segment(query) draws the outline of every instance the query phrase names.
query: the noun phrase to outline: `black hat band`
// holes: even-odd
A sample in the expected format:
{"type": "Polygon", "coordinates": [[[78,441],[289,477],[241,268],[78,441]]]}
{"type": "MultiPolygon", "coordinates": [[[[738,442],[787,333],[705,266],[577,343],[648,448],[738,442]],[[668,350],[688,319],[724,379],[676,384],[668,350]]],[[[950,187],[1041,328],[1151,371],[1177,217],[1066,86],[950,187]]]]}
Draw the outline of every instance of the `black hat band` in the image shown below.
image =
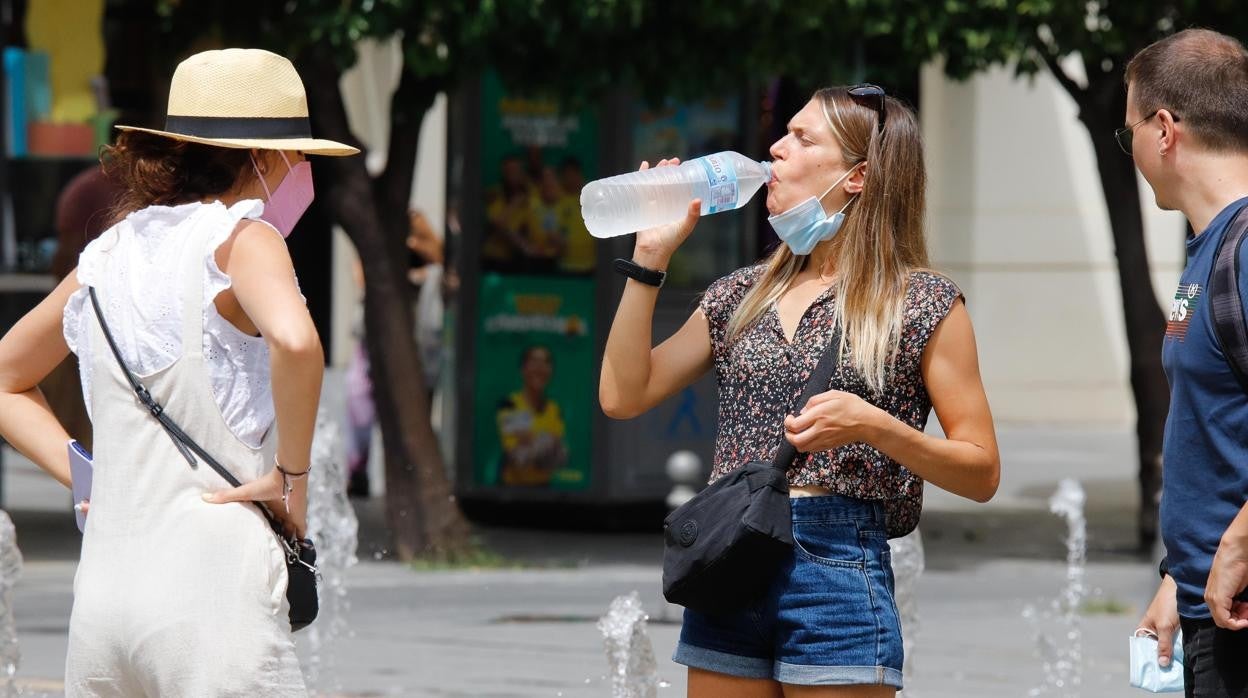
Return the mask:
{"type": "Polygon", "coordinates": [[[308,117],[217,117],[168,115],[166,119],[165,131],[201,138],[222,139],[262,139],[311,138],[310,123],[308,117]]]}

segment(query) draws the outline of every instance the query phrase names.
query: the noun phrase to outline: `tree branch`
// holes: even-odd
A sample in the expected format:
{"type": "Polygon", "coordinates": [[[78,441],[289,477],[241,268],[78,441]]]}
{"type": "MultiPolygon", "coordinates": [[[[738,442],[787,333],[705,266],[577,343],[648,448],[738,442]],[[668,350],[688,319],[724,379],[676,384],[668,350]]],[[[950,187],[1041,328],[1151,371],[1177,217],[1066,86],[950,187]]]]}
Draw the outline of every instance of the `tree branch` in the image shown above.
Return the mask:
{"type": "MultiPolygon", "coordinates": [[[[314,48],[305,52],[295,60],[301,74],[306,75],[305,88],[312,125],[318,136],[363,149],[363,145],[351,130],[339,84],[341,72],[330,56],[323,51],[314,48]]],[[[328,210],[334,222],[340,224],[357,245],[356,230],[360,226],[354,211],[369,198],[368,175],[364,168],[364,156],[340,158],[335,157],[319,158],[313,167],[334,185],[322,193],[328,204],[328,210]]]]}
{"type": "Polygon", "coordinates": [[[1058,62],[1056,57],[1047,53],[1041,53],[1042,59],[1052,75],[1057,81],[1082,109],[1086,98],[1086,89],[1082,87],[1065,72],[1058,62]]]}
{"type": "MultiPolygon", "coordinates": [[[[406,279],[406,251],[402,234],[388,236],[384,231],[399,230],[406,233],[406,192],[395,209],[378,198],[377,184],[364,170],[363,155],[350,158],[322,158],[315,166],[330,172],[336,187],[327,193],[332,214],[355,243],[365,265],[366,277],[372,282],[377,281],[379,267],[385,267],[389,278],[401,280],[406,279]],[[375,256],[365,252],[359,238],[360,228],[376,227],[383,234],[377,239],[386,241],[386,249],[376,251],[375,256]],[[366,220],[360,217],[358,209],[366,203],[370,213],[366,220]]],[[[321,136],[346,143],[363,149],[363,145],[351,131],[339,83],[341,72],[326,52],[314,48],[301,55],[297,64],[302,74],[310,76],[304,84],[315,131],[321,136]]],[[[410,170],[414,165],[414,141],[406,185],[410,190],[410,170]]],[[[406,282],[399,286],[406,291],[406,282]]]]}
{"type": "Polygon", "coordinates": [[[296,63],[300,73],[310,77],[305,83],[305,89],[310,115],[313,120],[316,134],[320,137],[337,141],[363,150],[363,145],[350,129],[345,107],[338,85],[342,73],[332,60],[321,51],[312,50],[298,57],[296,63]]]}
{"type": "MultiPolygon", "coordinates": [[[[382,214],[386,219],[401,217],[405,222],[407,205],[411,190],[417,156],[420,132],[424,117],[436,97],[437,89],[435,81],[417,78],[410,70],[404,69],[390,105],[391,122],[386,165],[383,171],[377,178],[375,185],[379,200],[385,208],[382,214]]],[[[387,227],[397,224],[392,220],[386,220],[387,227]]]]}

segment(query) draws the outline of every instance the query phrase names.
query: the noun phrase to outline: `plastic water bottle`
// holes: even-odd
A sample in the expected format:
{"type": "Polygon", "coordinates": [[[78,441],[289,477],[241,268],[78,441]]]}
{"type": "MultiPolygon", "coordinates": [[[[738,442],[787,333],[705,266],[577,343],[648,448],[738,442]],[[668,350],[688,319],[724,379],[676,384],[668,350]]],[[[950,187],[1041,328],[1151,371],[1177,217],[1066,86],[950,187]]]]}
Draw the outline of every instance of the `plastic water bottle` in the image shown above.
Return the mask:
{"type": "Polygon", "coordinates": [[[701,199],[701,216],[742,208],[760,187],[771,179],[771,166],[769,162],[758,162],[730,150],[689,160],[673,167],[658,167],[605,178],[588,183],[582,190],[580,199],[582,216],[590,233],[597,238],[614,237],[677,221],[684,217],[690,200],[701,199]]]}

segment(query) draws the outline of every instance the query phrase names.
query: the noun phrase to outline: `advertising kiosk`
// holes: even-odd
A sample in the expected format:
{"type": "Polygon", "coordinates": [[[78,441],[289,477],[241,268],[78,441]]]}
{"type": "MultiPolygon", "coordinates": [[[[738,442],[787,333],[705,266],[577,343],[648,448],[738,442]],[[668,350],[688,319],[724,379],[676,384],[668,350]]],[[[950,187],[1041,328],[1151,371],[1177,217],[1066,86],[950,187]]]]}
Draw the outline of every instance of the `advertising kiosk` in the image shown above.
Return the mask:
{"type": "MultiPolygon", "coordinates": [[[[643,416],[625,422],[608,419],[596,399],[603,348],[625,280],[610,269],[613,258],[631,256],[633,236],[598,241],[589,235],[580,216],[579,193],[585,182],[672,156],[689,157],[729,149],[747,153],[754,140],[752,104],[742,97],[654,106],[618,93],[591,107],[570,112],[552,101],[512,94],[489,72],[458,95],[452,107],[448,209],[458,215],[460,234],[449,241],[460,281],[448,325],[448,401],[443,432],[460,502],[472,517],[561,521],[572,510],[581,521],[659,523],[671,484],[664,465],[675,451],[696,452],[708,474],[717,413],[715,380],[709,375],[643,416]]],[[[673,260],[656,309],[653,336],[656,344],[684,324],[707,285],[748,260],[762,196],[744,210],[705,218],[673,260]]]]}

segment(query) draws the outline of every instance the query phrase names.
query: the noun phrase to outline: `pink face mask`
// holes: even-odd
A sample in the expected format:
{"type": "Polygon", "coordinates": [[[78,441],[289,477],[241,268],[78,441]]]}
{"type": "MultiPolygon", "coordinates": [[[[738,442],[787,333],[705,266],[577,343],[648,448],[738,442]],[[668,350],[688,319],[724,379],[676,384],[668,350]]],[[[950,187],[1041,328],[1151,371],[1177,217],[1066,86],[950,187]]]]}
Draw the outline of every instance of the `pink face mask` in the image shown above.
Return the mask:
{"type": "Polygon", "coordinates": [[[260,173],[253,154],[252,163],[267,198],[261,219],[273,225],[285,239],[289,236],[297,223],[314,199],[314,191],[310,162],[303,160],[292,167],[283,151],[278,151],[288,168],[288,173],[271,193],[264,178],[260,173]]]}

